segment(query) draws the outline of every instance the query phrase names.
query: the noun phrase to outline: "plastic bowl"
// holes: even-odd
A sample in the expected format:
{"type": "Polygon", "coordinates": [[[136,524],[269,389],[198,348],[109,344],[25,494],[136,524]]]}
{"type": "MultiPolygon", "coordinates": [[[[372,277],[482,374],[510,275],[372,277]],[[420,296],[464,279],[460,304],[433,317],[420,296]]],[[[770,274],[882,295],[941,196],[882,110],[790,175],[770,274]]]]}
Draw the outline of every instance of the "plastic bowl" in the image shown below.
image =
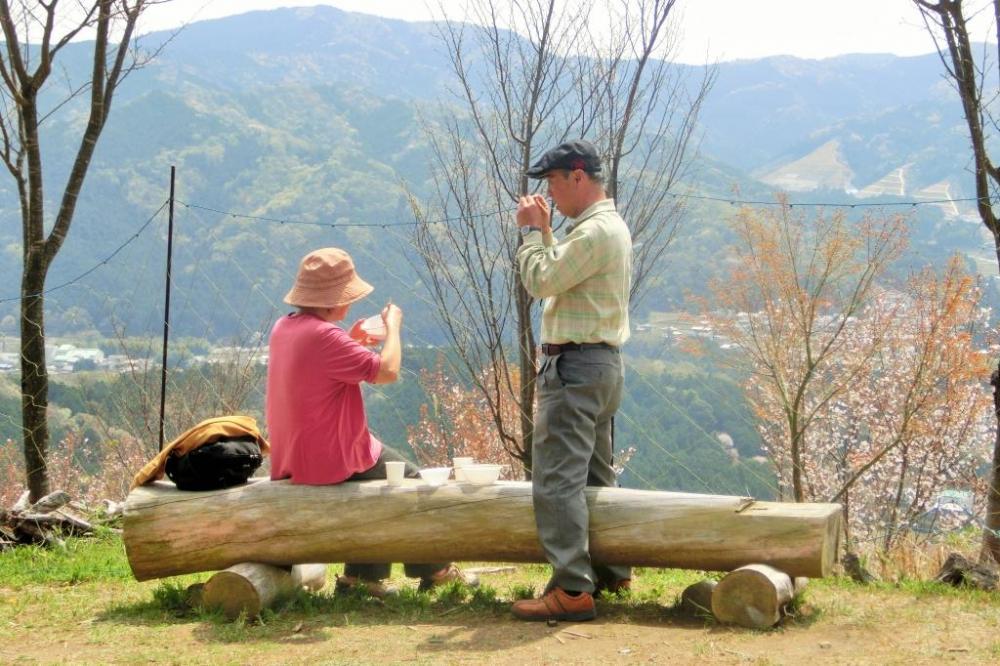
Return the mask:
{"type": "Polygon", "coordinates": [[[473,464],[464,466],[462,470],[466,481],[474,485],[489,485],[495,483],[498,479],[503,466],[499,464],[473,464]]]}
{"type": "Polygon", "coordinates": [[[442,485],[447,482],[449,476],[451,471],[451,467],[437,467],[435,468],[424,468],[420,469],[420,475],[422,479],[426,481],[429,485],[436,486],[442,485]]]}

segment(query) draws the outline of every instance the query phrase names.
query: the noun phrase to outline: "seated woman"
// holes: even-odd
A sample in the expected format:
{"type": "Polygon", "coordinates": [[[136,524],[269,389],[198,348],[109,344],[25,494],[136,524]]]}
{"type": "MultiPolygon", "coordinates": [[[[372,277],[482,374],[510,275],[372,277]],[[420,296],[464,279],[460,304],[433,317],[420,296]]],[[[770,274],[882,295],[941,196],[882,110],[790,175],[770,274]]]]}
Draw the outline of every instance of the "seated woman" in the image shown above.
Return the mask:
{"type": "MultiPolygon", "coordinates": [[[[401,309],[388,304],[382,312],[387,334],[380,354],[365,347],[375,343],[361,328],[359,322],[346,332],[334,322],[344,321],[352,304],[374,291],[372,286],[358,276],[349,254],[335,247],[313,251],[302,259],[294,285],[283,301],[297,307],[297,312],[279,318],[270,335],[266,398],[266,416],[271,452],[271,479],[288,479],[297,484],[322,485],[362,479],[384,479],[386,460],[406,460],[397,452],[385,446],[368,431],[360,383],[386,384],[397,381],[401,364],[401,309]]],[[[390,592],[381,581],[389,576],[390,564],[348,563],[337,583],[338,592],[358,587],[379,598],[390,592]]],[[[450,563],[405,564],[406,575],[419,578],[422,590],[457,580],[473,586],[479,582],[450,563]]],[[[417,469],[408,464],[407,476],[417,476],[417,469]]]]}

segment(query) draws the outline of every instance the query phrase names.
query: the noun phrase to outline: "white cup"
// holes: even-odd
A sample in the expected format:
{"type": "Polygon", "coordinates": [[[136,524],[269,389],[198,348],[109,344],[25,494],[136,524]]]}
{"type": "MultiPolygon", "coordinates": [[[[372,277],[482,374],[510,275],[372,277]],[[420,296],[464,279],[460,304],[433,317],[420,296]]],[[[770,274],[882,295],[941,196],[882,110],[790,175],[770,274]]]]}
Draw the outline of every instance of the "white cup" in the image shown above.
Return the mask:
{"type": "Polygon", "coordinates": [[[474,463],[474,458],[470,456],[453,457],[453,465],[455,473],[455,480],[461,482],[467,480],[462,469],[466,465],[470,465],[474,463]]]}
{"type": "Polygon", "coordinates": [[[386,471],[386,478],[389,486],[398,486],[402,485],[404,477],[406,463],[401,461],[388,461],[385,463],[386,471]]]}
{"type": "Polygon", "coordinates": [[[384,341],[387,336],[387,331],[384,319],[380,315],[374,315],[363,320],[361,324],[361,329],[372,339],[379,342],[384,341]]]}

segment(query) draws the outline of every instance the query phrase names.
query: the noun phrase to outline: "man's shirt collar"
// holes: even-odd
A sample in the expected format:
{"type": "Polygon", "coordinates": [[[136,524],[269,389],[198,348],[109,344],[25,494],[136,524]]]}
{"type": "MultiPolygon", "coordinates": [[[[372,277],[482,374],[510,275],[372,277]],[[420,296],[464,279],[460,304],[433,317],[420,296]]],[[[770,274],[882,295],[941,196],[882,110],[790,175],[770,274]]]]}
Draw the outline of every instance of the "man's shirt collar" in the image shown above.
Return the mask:
{"type": "Polygon", "coordinates": [[[578,217],[569,219],[571,223],[567,228],[567,234],[574,229],[582,222],[596,214],[602,212],[615,211],[615,201],[611,198],[607,198],[598,201],[592,204],[583,211],[578,217]]]}

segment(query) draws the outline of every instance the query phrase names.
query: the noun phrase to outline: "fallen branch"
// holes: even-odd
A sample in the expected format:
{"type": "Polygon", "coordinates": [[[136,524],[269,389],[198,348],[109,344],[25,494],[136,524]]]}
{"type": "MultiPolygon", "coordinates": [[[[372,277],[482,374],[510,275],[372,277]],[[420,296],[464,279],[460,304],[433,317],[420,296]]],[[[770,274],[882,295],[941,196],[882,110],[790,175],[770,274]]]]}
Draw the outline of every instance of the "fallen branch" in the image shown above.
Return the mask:
{"type": "Polygon", "coordinates": [[[47,546],[58,542],[62,536],[80,536],[92,534],[94,530],[92,523],[76,512],[86,512],[86,508],[72,502],[65,491],[56,491],[47,495],[34,504],[29,504],[27,491],[22,495],[9,511],[0,510],[0,549],[5,549],[20,545],[36,545],[47,546]]]}

